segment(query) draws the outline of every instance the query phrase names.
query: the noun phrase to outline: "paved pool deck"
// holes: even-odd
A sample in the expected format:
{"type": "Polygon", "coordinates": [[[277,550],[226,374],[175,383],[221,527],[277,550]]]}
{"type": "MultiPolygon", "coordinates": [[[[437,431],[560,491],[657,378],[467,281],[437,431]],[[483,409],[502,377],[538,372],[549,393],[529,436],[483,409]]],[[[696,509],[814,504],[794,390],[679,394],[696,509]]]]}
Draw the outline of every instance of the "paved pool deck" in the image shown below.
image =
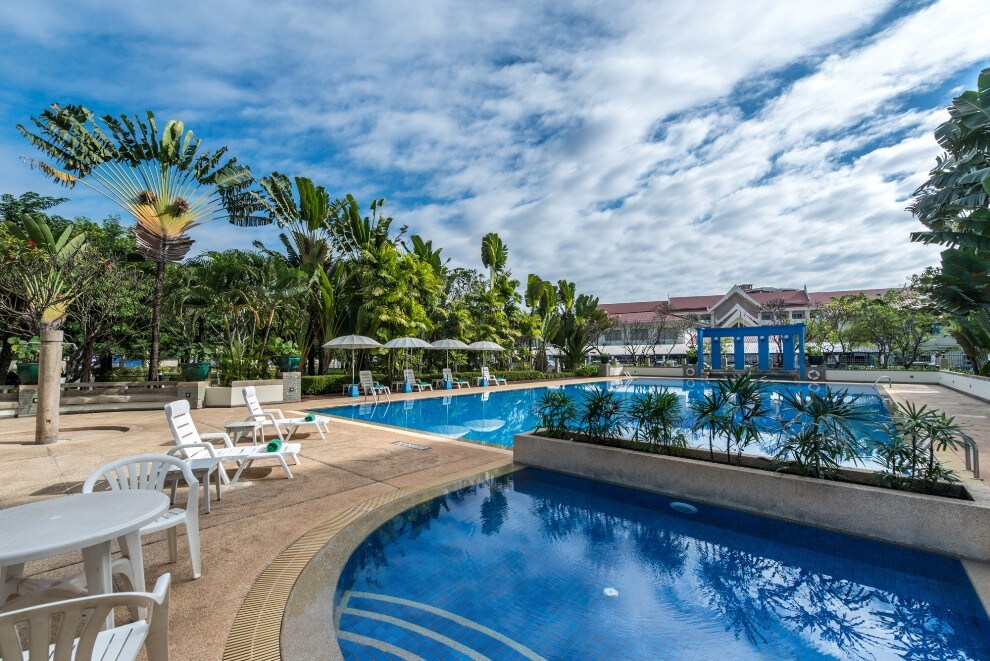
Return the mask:
{"type": "MultiPolygon", "coordinates": [[[[164,532],[148,538],[144,546],[148,584],[167,571],[173,575],[170,639],[171,657],[178,660],[221,659],[236,614],[259,576],[282,552],[307,532],[360,503],[429,486],[475,472],[508,466],[513,459],[510,451],[413,432],[402,431],[333,418],[326,441],[314,433],[299,436],[301,465],[292,467],[296,479],[286,480],[280,469],[263,466],[244,471],[248,483],[225,489],[222,502],[213,502],[213,513],[201,516],[203,577],[193,581],[184,534],[179,541],[179,562],[169,565],[164,532]],[[394,444],[399,441],[425,446],[427,451],[394,444]]],[[[0,509],[79,491],[83,481],[97,466],[127,455],[167,451],[172,442],[161,410],[68,415],[62,417],[62,442],[48,446],[32,445],[34,419],[0,418],[0,509]]],[[[941,408],[954,415],[980,445],[985,472],[990,471],[990,404],[941,387],[915,385],[893,386],[895,396],[941,408]]],[[[28,565],[29,574],[55,578],[82,570],[78,552],[28,565]]],[[[194,410],[193,416],[202,432],[223,431],[224,424],[244,419],[244,408],[194,410]]],[[[347,398],[318,398],[279,408],[300,410],[353,403],[347,398]]],[[[394,396],[393,400],[478,392],[474,389],[394,396]]],[[[524,388],[542,384],[512,384],[509,388],[524,388]]],[[[962,476],[980,490],[988,487],[962,476]]],[[[945,458],[961,466],[961,456],[945,458]]],[[[179,489],[179,503],[184,503],[185,489],[179,489]]]]}

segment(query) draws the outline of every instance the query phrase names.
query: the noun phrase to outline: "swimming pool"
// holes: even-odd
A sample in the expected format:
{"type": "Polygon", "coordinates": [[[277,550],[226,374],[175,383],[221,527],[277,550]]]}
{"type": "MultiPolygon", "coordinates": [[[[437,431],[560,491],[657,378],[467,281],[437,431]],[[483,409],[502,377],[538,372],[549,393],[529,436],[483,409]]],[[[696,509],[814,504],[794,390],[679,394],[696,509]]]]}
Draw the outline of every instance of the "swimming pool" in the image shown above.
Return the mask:
{"type": "MultiPolygon", "coordinates": [[[[395,426],[506,447],[512,447],[514,435],[532,431],[538,426],[534,407],[548,387],[523,389],[491,389],[476,393],[373,404],[363,404],[319,409],[322,414],[395,426]]],[[[607,382],[562,385],[562,389],[580,399],[588,389],[606,386],[615,389],[623,399],[646,391],[663,387],[679,392],[686,415],[681,426],[698,447],[707,447],[707,439],[689,433],[692,422],[688,405],[712,389],[712,383],[701,380],[637,379],[621,382],[607,382]]],[[[759,443],[747,449],[749,453],[772,454],[782,415],[787,414],[781,402],[775,398],[770,403],[774,414],[759,421],[762,432],[759,443]]],[[[882,400],[871,386],[843,386],[872,411],[877,423],[890,421],[882,400]]],[[[823,389],[819,384],[802,384],[767,383],[768,398],[784,392],[807,394],[814,388],[823,389]]],[[[861,438],[883,440],[887,438],[883,429],[860,427],[861,438]]]]}
{"type": "Polygon", "coordinates": [[[675,501],[659,495],[531,468],[527,468],[423,502],[383,524],[359,546],[346,563],[336,594],[337,636],[347,659],[396,659],[382,649],[401,650],[428,659],[490,658],[495,659],[600,659],[887,658],[990,659],[990,622],[959,560],[696,503],[673,506],[675,501]]]}

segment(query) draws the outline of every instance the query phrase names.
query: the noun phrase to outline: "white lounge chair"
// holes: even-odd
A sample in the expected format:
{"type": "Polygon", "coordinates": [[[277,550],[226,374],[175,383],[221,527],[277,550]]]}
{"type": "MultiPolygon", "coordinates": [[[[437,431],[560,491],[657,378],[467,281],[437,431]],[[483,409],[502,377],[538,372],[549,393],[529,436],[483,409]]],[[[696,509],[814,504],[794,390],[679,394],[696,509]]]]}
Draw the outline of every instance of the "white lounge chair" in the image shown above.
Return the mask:
{"type": "Polygon", "coordinates": [[[475,377],[476,384],[480,385],[482,381],[486,381],[490,385],[507,385],[507,380],[503,377],[494,377],[491,375],[488,366],[481,367],[481,377],[475,377]]]}
{"type": "MultiPolygon", "coordinates": [[[[165,530],[167,531],[170,562],[177,562],[177,526],[185,525],[194,578],[201,578],[201,568],[199,521],[199,499],[200,485],[185,462],[181,459],[164,455],[144,454],[124,458],[99,467],[84,481],[82,493],[91,493],[98,482],[105,480],[111,491],[136,490],[162,491],[168,476],[173,467],[180,470],[189,487],[189,494],[186,508],[172,508],[150,523],[141,527],[139,532],[141,537],[165,530]]],[[[143,568],[132,567],[130,576],[136,588],[143,589],[143,568]]]]}
{"type": "Polygon", "coordinates": [[[285,443],[278,452],[267,452],[264,446],[235,447],[227,433],[214,433],[200,434],[197,429],[190,413],[189,404],[187,400],[177,400],[164,407],[175,445],[179,448],[182,459],[193,459],[208,456],[216,456],[223,462],[234,462],[238,467],[234,477],[228,480],[225,471],[221,470],[221,479],[228,483],[236,482],[243,471],[255,461],[269,459],[277,460],[288,478],[292,479],[292,474],[286,462],[286,458],[292,458],[296,465],[300,464],[298,457],[301,447],[298,443],[285,443]],[[204,441],[221,440],[225,446],[206,448],[204,441]]]}
{"type": "Polygon", "coordinates": [[[369,394],[376,398],[380,394],[384,394],[390,401],[390,388],[375,381],[372,372],[369,370],[359,371],[359,385],[363,395],[368,396],[369,394]]]}
{"type": "Polygon", "coordinates": [[[415,377],[414,370],[408,368],[403,370],[403,377],[405,382],[410,384],[414,388],[421,392],[426,389],[433,390],[433,388],[431,384],[427,382],[419,380],[415,377]]]}
{"type": "Polygon", "coordinates": [[[170,574],[164,574],[157,581],[153,592],[136,591],[89,596],[21,609],[0,615],[0,659],[23,660],[115,659],[121,661],[134,661],[144,646],[148,661],[168,661],[168,626],[170,574]],[[134,622],[100,630],[108,617],[113,615],[116,608],[139,609],[150,614],[150,622],[142,618],[134,622]],[[30,635],[19,636],[18,631],[26,628],[30,635]]]}
{"type": "Polygon", "coordinates": [[[448,368],[443,368],[442,373],[441,382],[451,382],[452,386],[458,388],[466,387],[470,388],[470,383],[467,381],[462,379],[458,379],[453,376],[452,371],[448,368]]]}
{"type": "Polygon", "coordinates": [[[264,427],[273,426],[281,441],[288,441],[300,427],[309,426],[315,427],[322,439],[326,438],[325,432],[329,433],[328,423],[330,419],[323,416],[314,416],[314,420],[307,420],[303,417],[286,418],[281,409],[263,409],[258,399],[254,386],[247,386],[242,389],[242,393],[249,412],[249,416],[246,422],[253,422],[262,429],[262,437],[264,427]],[[281,431],[287,429],[287,433],[283,439],[281,431]]]}

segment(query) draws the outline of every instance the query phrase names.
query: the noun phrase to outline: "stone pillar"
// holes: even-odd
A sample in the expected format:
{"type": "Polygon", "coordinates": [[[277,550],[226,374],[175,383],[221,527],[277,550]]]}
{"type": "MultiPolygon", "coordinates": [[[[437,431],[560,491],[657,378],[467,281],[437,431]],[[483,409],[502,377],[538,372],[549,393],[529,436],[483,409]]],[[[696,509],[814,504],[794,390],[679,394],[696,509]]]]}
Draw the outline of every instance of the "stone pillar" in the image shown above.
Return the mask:
{"type": "Polygon", "coordinates": [[[198,381],[196,382],[180,382],[177,387],[178,396],[188,401],[191,409],[199,409],[203,408],[208,381],[198,381]]]}
{"type": "Polygon", "coordinates": [[[40,444],[56,443],[59,435],[59,413],[63,331],[46,329],[41,331],[40,337],[41,343],[39,359],[39,377],[37,402],[35,443],[40,444]]]}
{"type": "Polygon", "coordinates": [[[18,391],[18,408],[17,417],[33,416],[36,412],[38,399],[38,385],[20,385],[18,391]]]}
{"type": "Polygon", "coordinates": [[[283,384],[283,402],[300,402],[302,397],[301,388],[301,372],[277,373],[277,378],[282,380],[283,384]]]}

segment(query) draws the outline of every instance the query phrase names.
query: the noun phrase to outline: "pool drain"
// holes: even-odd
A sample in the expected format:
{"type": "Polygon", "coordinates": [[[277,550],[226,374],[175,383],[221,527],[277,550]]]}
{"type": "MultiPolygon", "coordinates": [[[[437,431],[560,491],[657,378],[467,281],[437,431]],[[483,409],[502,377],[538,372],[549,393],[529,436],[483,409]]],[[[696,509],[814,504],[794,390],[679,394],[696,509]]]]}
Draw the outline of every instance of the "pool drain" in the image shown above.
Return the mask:
{"type": "Polygon", "coordinates": [[[688,514],[695,514],[699,511],[696,507],[687,503],[679,502],[674,502],[669,506],[673,509],[678,512],[688,514]]]}
{"type": "Polygon", "coordinates": [[[613,587],[606,587],[603,591],[604,595],[610,597],[615,597],[619,594],[618,590],[613,587]]]}

